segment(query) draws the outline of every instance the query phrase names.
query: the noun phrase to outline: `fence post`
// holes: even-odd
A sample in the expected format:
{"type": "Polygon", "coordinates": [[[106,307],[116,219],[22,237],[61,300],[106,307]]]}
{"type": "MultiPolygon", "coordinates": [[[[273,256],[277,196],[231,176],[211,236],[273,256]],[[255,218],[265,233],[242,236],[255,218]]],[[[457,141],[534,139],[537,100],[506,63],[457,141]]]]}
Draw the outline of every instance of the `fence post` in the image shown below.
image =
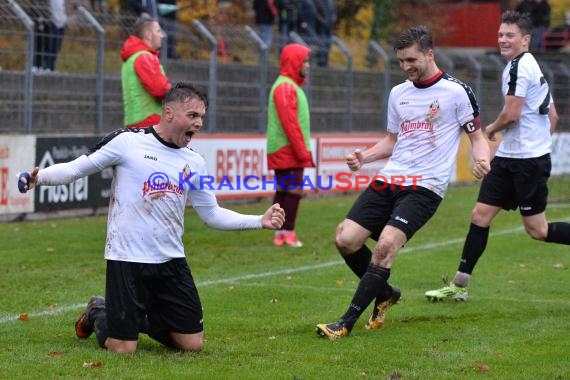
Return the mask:
{"type": "Polygon", "coordinates": [[[434,50],[437,56],[437,60],[443,63],[447,68],[445,71],[452,73],[455,67],[455,65],[453,61],[450,57],[445,51],[440,48],[435,47],[434,50]]]}
{"type": "Polygon", "coordinates": [[[32,20],[14,0],[8,0],[8,2],[14,12],[20,20],[25,26],[28,32],[27,50],[26,55],[25,69],[24,84],[25,88],[24,93],[24,102],[23,125],[25,133],[32,133],[32,125],[33,77],[32,66],[33,68],[34,48],[35,39],[34,32],[34,23],[32,20]]]}
{"type": "Polygon", "coordinates": [[[476,59],[472,54],[467,54],[466,58],[476,72],[475,87],[475,92],[477,96],[477,98],[481,99],[482,97],[481,91],[482,73],[482,66],[476,59]]]}
{"type": "MultiPolygon", "coordinates": [[[[487,59],[494,65],[497,71],[498,75],[497,81],[502,84],[502,73],[505,67],[505,63],[506,63],[502,57],[496,54],[489,54],[491,55],[487,55],[487,59]]],[[[501,96],[501,106],[504,105],[504,98],[505,97],[501,96]]],[[[501,94],[502,96],[502,91],[501,94]]]]}
{"type": "MultiPolygon", "coordinates": [[[[559,72],[567,78],[566,84],[568,85],[567,89],[570,89],[570,67],[566,64],[563,62],[559,62],[558,65],[559,70],[557,71],[559,72]]],[[[552,88],[551,87],[550,92],[552,96],[553,92],[552,88]]]]}
{"type": "Polygon", "coordinates": [[[95,95],[96,99],[95,124],[95,135],[102,135],[103,108],[104,78],[104,29],[101,25],[92,15],[87,9],[82,6],[78,7],[79,12],[97,32],[97,52],[96,75],[96,91],[95,95]]]}
{"type": "Polygon", "coordinates": [[[198,20],[193,20],[192,24],[202,36],[209,41],[211,50],[210,53],[209,76],[208,92],[209,104],[209,109],[207,121],[208,127],[208,131],[211,133],[216,131],[216,114],[217,92],[217,40],[211,32],[198,20]]]}
{"type": "Polygon", "coordinates": [[[495,65],[500,74],[504,70],[505,66],[505,62],[503,58],[502,57],[495,54],[491,54],[486,57],[495,65]]]}
{"type": "Polygon", "coordinates": [[[259,104],[258,132],[264,133],[266,129],[266,119],[267,95],[266,93],[267,89],[267,79],[268,61],[267,57],[268,53],[268,47],[256,32],[249,26],[245,26],[245,30],[253,41],[259,46],[259,73],[260,77],[259,104]]]}
{"type": "Polygon", "coordinates": [[[390,59],[388,55],[385,51],[376,41],[370,40],[369,42],[369,46],[372,52],[381,57],[384,63],[383,84],[383,109],[386,116],[387,114],[388,98],[390,90],[391,68],[390,63],[390,59]]]}
{"type": "Polygon", "coordinates": [[[337,45],[341,51],[347,58],[346,79],[345,85],[346,90],[345,109],[345,131],[348,132],[352,131],[352,109],[353,87],[353,71],[352,62],[353,58],[352,54],[342,41],[338,37],[333,35],[331,39],[332,43],[337,45]]]}

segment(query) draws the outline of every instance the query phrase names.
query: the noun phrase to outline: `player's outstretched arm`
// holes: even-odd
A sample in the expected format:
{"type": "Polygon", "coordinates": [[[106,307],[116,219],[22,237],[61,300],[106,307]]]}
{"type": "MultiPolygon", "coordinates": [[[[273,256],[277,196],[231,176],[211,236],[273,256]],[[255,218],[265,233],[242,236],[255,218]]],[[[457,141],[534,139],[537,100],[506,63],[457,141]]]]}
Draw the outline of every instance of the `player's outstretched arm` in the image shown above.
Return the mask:
{"type": "Polygon", "coordinates": [[[285,212],[277,202],[271,206],[264,214],[262,218],[262,227],[266,229],[276,230],[281,228],[285,220],[285,212]]]}
{"type": "Polygon", "coordinates": [[[35,167],[29,172],[20,172],[18,175],[18,189],[20,193],[25,193],[30,190],[34,188],[37,182],[37,175],[39,171],[39,167],[35,167]]]}
{"type": "Polygon", "coordinates": [[[273,230],[281,228],[285,218],[284,210],[278,204],[274,204],[262,215],[248,215],[239,213],[216,205],[212,206],[195,206],[194,209],[205,224],[209,227],[221,230],[235,230],[258,229],[264,228],[273,230]]]}

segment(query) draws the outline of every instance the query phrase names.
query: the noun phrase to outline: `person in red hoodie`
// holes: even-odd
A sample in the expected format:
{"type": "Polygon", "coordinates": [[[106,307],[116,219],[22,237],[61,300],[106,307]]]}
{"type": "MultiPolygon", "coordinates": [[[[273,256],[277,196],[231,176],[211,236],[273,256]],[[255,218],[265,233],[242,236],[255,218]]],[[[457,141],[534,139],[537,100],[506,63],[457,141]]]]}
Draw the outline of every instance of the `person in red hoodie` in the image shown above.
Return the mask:
{"type": "Polygon", "coordinates": [[[133,34],[128,37],[124,43],[121,52],[121,58],[123,62],[121,72],[122,90],[124,109],[124,126],[143,128],[155,125],[159,123],[162,107],[161,102],[163,97],[172,86],[159,60],[159,51],[164,33],[156,19],[146,16],[142,16],[135,22],[133,34]]]}
{"type": "Polygon", "coordinates": [[[311,152],[310,137],[310,113],[307,98],[301,86],[306,82],[310,66],[309,61],[310,49],[300,44],[289,44],[283,48],[280,61],[280,74],[271,88],[268,104],[267,142],[268,168],[274,170],[277,187],[273,202],[278,202],[286,212],[286,220],[281,230],[275,231],[274,244],[278,246],[286,245],[300,248],[302,244],[298,239],[294,229],[299,204],[303,194],[302,187],[304,168],[315,167],[311,152]]]}

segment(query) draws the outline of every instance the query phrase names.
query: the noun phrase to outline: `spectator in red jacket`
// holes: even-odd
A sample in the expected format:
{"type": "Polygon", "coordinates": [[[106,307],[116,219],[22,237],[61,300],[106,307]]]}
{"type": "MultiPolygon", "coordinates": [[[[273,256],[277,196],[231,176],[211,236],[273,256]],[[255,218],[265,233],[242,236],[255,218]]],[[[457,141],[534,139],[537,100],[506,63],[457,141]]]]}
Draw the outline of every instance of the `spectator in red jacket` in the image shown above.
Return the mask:
{"type": "Polygon", "coordinates": [[[277,187],[274,197],[274,201],[279,203],[286,213],[286,219],[281,230],[277,230],[274,239],[274,244],[278,246],[285,245],[293,247],[301,247],[302,243],[298,240],[295,230],[295,225],[298,207],[303,194],[302,186],[304,175],[304,168],[315,167],[311,152],[309,104],[305,93],[301,86],[306,82],[310,66],[309,60],[310,52],[309,48],[299,44],[288,44],[282,49],[280,64],[280,73],[273,85],[270,92],[268,105],[267,148],[268,168],[274,170],[277,187]]]}
{"type": "Polygon", "coordinates": [[[124,108],[124,127],[147,127],[155,125],[160,121],[162,98],[172,86],[159,60],[159,51],[164,34],[157,20],[144,15],[137,20],[134,26],[134,33],[127,38],[122,47],[121,56],[123,63],[121,71],[122,89],[124,108]]]}

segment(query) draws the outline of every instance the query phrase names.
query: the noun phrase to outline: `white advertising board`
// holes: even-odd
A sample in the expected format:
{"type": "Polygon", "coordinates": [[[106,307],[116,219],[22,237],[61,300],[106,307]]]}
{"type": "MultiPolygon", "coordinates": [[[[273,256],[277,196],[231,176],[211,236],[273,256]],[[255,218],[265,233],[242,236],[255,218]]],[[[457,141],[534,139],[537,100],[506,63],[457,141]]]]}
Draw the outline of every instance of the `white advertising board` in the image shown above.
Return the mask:
{"type": "Polygon", "coordinates": [[[386,164],[387,160],[383,160],[367,164],[356,172],[351,172],[346,165],[346,155],[352,153],[357,149],[363,152],[377,143],[385,134],[379,134],[377,135],[364,135],[360,136],[350,135],[350,137],[336,136],[320,136],[318,139],[318,178],[320,182],[319,190],[336,191],[361,191],[365,189],[372,178],[377,175],[379,171],[386,164]]]}
{"type": "MultiPolygon", "coordinates": [[[[211,180],[203,186],[210,186],[219,199],[231,199],[247,197],[262,197],[272,195],[275,191],[276,185],[273,178],[273,171],[267,168],[266,137],[262,135],[196,135],[188,146],[205,158],[211,180]]],[[[316,169],[305,169],[304,175],[309,181],[314,181],[316,174],[316,169]]],[[[312,149],[315,153],[316,142],[312,140],[312,149]]],[[[316,158],[314,154],[315,163],[316,158]]]]}
{"type": "Polygon", "coordinates": [[[36,140],[35,136],[29,135],[0,135],[0,214],[6,214],[29,213],[34,211],[34,190],[24,194],[19,194],[17,187],[17,174],[21,171],[29,171],[34,164],[35,156],[35,146],[36,140]]]}
{"type": "Polygon", "coordinates": [[[555,175],[570,174],[570,133],[554,133],[552,140],[552,152],[551,156],[552,162],[552,168],[551,175],[555,175]]]}

